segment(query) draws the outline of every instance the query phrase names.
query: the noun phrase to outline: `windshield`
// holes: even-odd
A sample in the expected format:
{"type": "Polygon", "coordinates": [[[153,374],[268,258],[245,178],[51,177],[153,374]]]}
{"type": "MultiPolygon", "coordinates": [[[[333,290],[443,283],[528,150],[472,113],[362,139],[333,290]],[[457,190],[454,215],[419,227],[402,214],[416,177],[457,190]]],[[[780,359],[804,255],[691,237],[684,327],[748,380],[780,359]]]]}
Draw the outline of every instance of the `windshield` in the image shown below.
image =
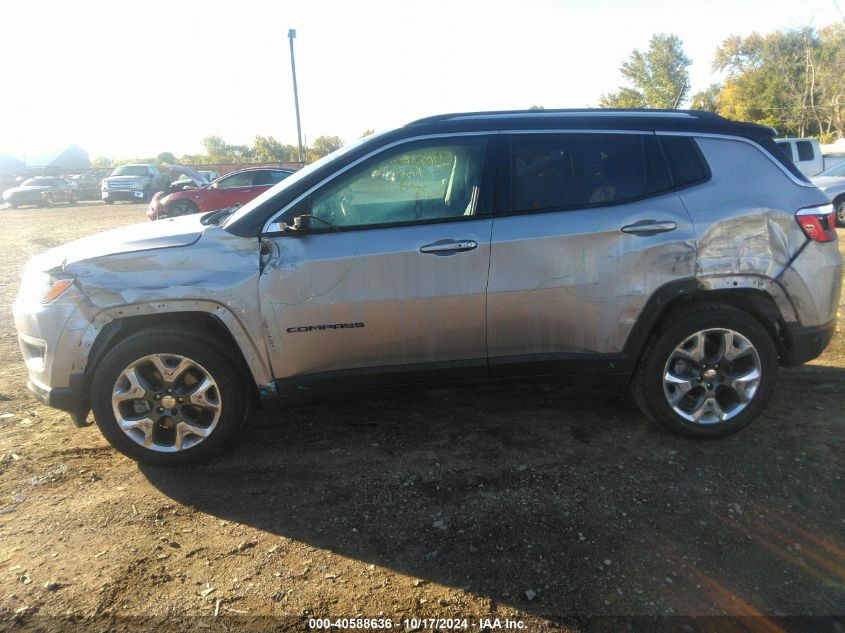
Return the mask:
{"type": "Polygon", "coordinates": [[[294,185],[327,163],[346,154],[365,142],[374,139],[374,134],[361,139],[350,145],[341,148],[325,156],[287,177],[257,197],[248,202],[227,219],[223,226],[230,222],[234,222],[243,217],[253,210],[285,189],[294,185]]]}
{"type": "Polygon", "coordinates": [[[845,177],[845,159],[843,161],[820,173],[817,177],[845,177]]]}
{"type": "Polygon", "coordinates": [[[113,176],[146,176],[148,172],[146,166],[141,166],[123,165],[125,166],[120,166],[114,169],[111,174],[113,176]]]}
{"type": "Polygon", "coordinates": [[[53,184],[53,179],[46,177],[36,177],[27,180],[22,183],[22,186],[49,186],[53,184]]]}

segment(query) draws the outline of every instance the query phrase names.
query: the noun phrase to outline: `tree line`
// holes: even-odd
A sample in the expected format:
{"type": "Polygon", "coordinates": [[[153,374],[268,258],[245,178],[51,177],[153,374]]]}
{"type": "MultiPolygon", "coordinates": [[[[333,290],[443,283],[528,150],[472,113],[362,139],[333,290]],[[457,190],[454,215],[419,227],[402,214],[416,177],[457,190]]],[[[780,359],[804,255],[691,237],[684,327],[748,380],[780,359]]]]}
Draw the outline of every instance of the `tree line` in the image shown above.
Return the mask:
{"type": "MultiPolygon", "coordinates": [[[[92,167],[102,168],[131,163],[147,163],[159,165],[181,164],[188,165],[238,164],[261,163],[286,163],[299,161],[298,149],[296,145],[283,143],[270,136],[257,135],[251,145],[237,145],[229,144],[221,136],[208,136],[201,141],[205,152],[200,154],[183,154],[180,158],[171,152],[162,152],[153,157],[148,157],[114,160],[104,157],[99,157],[92,160],[92,167]]],[[[337,136],[324,135],[316,138],[310,146],[303,148],[304,162],[310,163],[342,147],[344,142],[337,136]]],[[[362,136],[370,135],[373,130],[367,130],[362,136]]]]}
{"type": "MultiPolygon", "coordinates": [[[[837,24],[818,30],[810,27],[789,31],[780,31],[764,35],[753,33],[745,37],[734,35],[725,39],[715,52],[711,69],[724,74],[725,80],[691,96],[690,108],[718,113],[726,118],[758,123],[776,128],[781,136],[817,137],[826,143],[845,136],[845,19],[842,24],[837,24]]],[[[621,65],[620,72],[630,84],[600,97],[600,107],[677,108],[684,103],[690,91],[688,68],[692,62],[684,53],[681,40],[673,34],[656,34],[651,38],[647,51],[634,50],[628,60],[621,65]]]]}

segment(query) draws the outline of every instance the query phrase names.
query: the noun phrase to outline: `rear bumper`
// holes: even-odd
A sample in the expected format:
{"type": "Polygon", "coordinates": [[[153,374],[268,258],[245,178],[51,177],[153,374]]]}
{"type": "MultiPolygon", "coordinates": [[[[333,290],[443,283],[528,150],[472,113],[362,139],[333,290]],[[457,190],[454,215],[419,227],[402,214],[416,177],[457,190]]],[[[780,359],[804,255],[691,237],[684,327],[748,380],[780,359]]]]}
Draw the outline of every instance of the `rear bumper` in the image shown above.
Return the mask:
{"type": "Polygon", "coordinates": [[[796,366],[814,359],[821,355],[833,337],[836,326],[836,318],[822,325],[811,327],[804,327],[795,323],[786,323],[784,333],[786,341],[786,353],[781,360],[782,365],[788,367],[796,366]]]}

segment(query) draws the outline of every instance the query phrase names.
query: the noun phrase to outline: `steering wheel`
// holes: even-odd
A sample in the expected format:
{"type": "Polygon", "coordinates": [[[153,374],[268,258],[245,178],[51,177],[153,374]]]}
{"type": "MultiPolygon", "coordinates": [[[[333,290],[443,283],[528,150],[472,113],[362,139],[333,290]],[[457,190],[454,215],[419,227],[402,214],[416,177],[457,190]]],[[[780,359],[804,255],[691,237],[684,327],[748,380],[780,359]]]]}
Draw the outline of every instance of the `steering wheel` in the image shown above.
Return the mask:
{"type": "Polygon", "coordinates": [[[349,204],[347,201],[345,197],[341,197],[340,204],[340,209],[343,216],[345,218],[349,216],[348,209],[349,211],[349,204]]]}

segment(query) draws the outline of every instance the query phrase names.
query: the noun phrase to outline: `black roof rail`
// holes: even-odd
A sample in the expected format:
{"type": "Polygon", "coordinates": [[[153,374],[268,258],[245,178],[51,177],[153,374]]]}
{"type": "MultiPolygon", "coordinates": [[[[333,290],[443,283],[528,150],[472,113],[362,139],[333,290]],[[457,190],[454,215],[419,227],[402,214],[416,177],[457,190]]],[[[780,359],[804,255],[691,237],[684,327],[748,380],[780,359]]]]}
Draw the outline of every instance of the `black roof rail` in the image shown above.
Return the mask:
{"type": "Polygon", "coordinates": [[[598,116],[639,116],[660,118],[661,117],[689,117],[704,120],[728,122],[728,120],[715,113],[699,110],[636,108],[575,108],[573,109],[539,109],[488,111],[446,113],[422,118],[407,123],[405,127],[422,124],[455,120],[537,116],[535,117],[576,116],[581,115],[585,117],[598,116]]]}

